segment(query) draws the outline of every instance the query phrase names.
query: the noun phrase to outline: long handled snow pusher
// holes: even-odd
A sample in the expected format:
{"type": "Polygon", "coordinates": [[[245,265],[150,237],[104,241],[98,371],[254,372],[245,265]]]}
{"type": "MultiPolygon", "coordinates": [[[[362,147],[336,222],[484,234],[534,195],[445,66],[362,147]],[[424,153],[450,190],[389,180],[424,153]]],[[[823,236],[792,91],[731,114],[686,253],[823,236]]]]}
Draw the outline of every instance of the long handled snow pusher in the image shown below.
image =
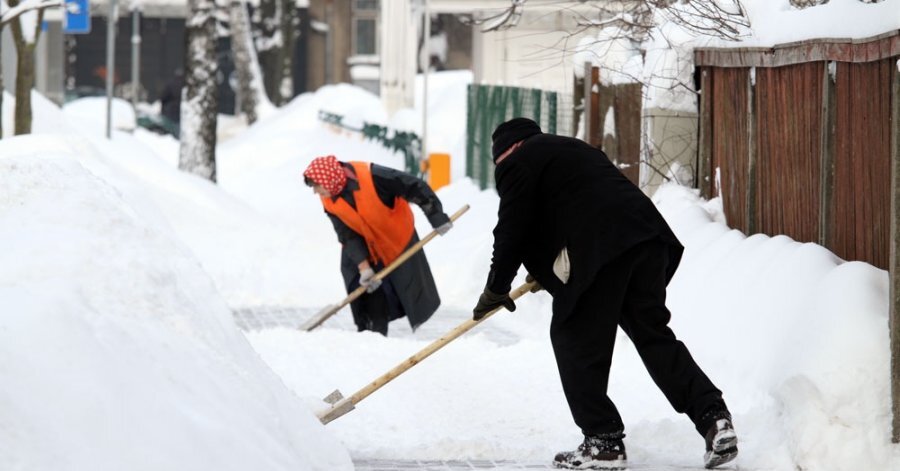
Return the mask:
{"type": "MultiPolygon", "coordinates": [[[[303,330],[310,331],[321,325],[323,322],[335,314],[341,309],[356,299],[364,293],[366,289],[364,286],[359,286],[338,304],[327,306],[300,327],[303,330]]],[[[422,239],[402,253],[399,257],[386,267],[373,276],[376,280],[381,280],[387,276],[438,235],[437,231],[435,229],[422,239]]],[[[454,222],[470,208],[467,203],[450,217],[450,221],[454,222]]]]}
{"type": "MultiPolygon", "coordinates": [[[[470,319],[464,322],[414,355],[410,357],[351,396],[346,398],[337,389],[323,400],[332,405],[328,408],[318,412],[317,416],[324,425],[344,415],[354,409],[357,404],[368,396],[429,356],[500,310],[499,306],[484,316],[481,320],[477,321],[470,319]]],[[[511,299],[515,300],[527,293],[535,286],[536,282],[532,281],[521,285],[510,293],[511,299]]]]}

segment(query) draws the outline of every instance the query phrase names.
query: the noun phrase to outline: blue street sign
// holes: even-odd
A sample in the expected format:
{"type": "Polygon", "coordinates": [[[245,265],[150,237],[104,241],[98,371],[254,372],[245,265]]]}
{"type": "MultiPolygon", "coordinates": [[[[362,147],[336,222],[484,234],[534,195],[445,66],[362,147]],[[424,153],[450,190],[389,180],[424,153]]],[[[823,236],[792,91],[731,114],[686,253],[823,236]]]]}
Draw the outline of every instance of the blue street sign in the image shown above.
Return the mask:
{"type": "Polygon", "coordinates": [[[64,34],[86,34],[90,33],[91,28],[90,7],[89,0],[65,0],[65,19],[64,34]]]}

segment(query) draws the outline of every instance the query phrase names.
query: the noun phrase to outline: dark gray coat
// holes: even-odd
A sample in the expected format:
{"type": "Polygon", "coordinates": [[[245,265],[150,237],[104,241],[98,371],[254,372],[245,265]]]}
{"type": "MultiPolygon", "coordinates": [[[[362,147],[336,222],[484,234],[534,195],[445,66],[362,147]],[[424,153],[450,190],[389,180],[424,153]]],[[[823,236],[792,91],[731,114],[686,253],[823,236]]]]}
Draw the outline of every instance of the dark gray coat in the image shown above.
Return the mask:
{"type": "MultiPolygon", "coordinates": [[[[413,330],[429,319],[440,305],[440,299],[424,251],[419,251],[387,277],[382,288],[371,294],[365,294],[350,304],[358,330],[368,330],[372,319],[383,319],[392,320],[406,316],[413,330]],[[386,297],[387,299],[365,299],[373,297],[386,297]],[[383,312],[366,312],[375,309],[383,312]]],[[[392,208],[397,197],[420,206],[433,228],[449,222],[449,218],[443,211],[440,200],[423,180],[396,170],[373,164],[371,170],[375,190],[382,202],[392,208]]],[[[348,294],[359,286],[359,274],[358,265],[369,256],[363,237],[351,229],[336,216],[326,213],[332,221],[335,231],[342,245],[341,270],[348,294]]],[[[347,186],[339,196],[355,208],[353,193],[358,187],[358,183],[349,179],[347,186]]],[[[407,246],[413,245],[420,240],[415,230],[407,246]]],[[[384,267],[373,267],[377,271],[384,267]]]]}

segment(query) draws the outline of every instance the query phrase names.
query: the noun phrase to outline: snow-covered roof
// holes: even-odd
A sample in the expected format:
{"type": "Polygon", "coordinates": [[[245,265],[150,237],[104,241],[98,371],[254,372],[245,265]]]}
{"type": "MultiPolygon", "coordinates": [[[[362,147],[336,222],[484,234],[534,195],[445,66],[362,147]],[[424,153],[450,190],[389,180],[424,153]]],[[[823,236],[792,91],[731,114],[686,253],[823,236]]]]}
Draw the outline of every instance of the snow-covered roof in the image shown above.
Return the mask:
{"type": "Polygon", "coordinates": [[[740,41],[736,42],[712,39],[704,46],[727,48],[766,47],[808,40],[829,38],[846,39],[857,39],[872,38],[893,31],[900,30],[900,0],[884,0],[877,3],[865,3],[859,0],[832,0],[824,4],[801,9],[791,6],[788,0],[741,0],[749,18],[752,32],[740,41]]]}

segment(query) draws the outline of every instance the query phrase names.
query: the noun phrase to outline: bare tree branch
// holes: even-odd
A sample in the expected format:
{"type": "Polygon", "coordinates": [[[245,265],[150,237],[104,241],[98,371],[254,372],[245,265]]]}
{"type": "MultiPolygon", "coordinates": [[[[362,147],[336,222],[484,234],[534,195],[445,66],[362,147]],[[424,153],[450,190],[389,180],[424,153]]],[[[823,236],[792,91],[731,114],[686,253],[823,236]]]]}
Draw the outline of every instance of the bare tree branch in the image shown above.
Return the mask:
{"type": "Polygon", "coordinates": [[[49,8],[62,7],[64,3],[60,0],[31,0],[11,7],[11,8],[0,15],[0,27],[4,26],[16,18],[27,12],[35,10],[40,10],[49,8]]]}
{"type": "Polygon", "coordinates": [[[465,24],[472,25],[483,26],[481,32],[487,32],[503,30],[511,28],[517,25],[521,17],[526,0],[511,0],[511,6],[499,13],[480,18],[472,17],[460,17],[460,21],[465,24]]]}
{"type": "MultiPolygon", "coordinates": [[[[733,9],[724,8],[722,0],[580,0],[588,8],[593,7],[597,13],[597,19],[590,18],[572,8],[560,8],[572,13],[578,25],[596,27],[618,26],[631,32],[631,37],[635,39],[646,34],[655,26],[654,12],[658,12],[691,33],[722,38],[729,40],[739,40],[743,30],[750,25],[740,0],[730,0],[733,9]]],[[[468,24],[483,26],[483,32],[509,29],[517,25],[525,8],[526,0],[510,0],[510,6],[498,13],[479,18],[475,17],[467,20],[468,24]]]]}

